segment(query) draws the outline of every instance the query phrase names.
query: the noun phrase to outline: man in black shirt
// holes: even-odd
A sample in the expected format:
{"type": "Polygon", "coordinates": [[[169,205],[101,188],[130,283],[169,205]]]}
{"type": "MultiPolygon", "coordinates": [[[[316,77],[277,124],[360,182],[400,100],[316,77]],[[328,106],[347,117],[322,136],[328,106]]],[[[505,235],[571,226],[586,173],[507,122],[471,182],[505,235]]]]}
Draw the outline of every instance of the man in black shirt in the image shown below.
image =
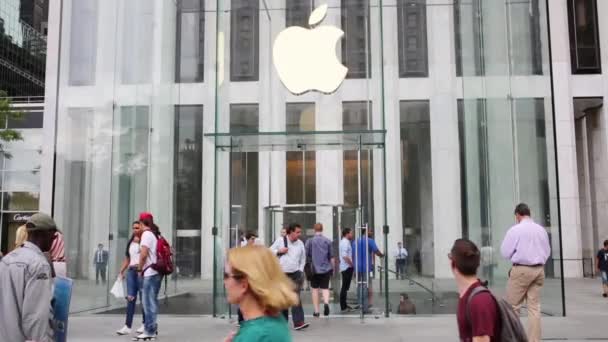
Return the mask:
{"type": "Polygon", "coordinates": [[[603,288],[603,297],[608,297],[608,240],[604,240],[604,247],[598,251],[597,256],[597,269],[599,274],[601,275],[603,288]]]}

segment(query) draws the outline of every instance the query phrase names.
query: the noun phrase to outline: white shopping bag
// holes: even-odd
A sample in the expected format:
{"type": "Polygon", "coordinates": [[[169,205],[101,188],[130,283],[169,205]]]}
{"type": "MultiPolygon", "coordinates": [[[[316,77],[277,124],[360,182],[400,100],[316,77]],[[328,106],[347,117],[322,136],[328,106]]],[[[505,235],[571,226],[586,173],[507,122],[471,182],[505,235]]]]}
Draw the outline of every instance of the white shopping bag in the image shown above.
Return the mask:
{"type": "Polygon", "coordinates": [[[117,298],[125,298],[125,294],[123,285],[123,281],[121,277],[117,278],[113,286],[110,291],[110,293],[114,295],[117,298]]]}

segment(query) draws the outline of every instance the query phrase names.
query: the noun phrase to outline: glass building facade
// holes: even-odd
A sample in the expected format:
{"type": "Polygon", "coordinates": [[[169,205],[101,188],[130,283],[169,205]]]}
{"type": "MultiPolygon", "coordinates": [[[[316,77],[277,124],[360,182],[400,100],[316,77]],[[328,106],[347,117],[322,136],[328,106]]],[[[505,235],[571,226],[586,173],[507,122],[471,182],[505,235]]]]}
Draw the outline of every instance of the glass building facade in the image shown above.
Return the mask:
{"type": "MultiPolygon", "coordinates": [[[[77,281],[72,311],[107,310],[123,303],[108,297],[109,284],[95,286],[94,251],[100,242],[110,252],[109,279],[116,275],[129,238],[130,224],[141,211],[150,211],[175,250],[177,269],[169,281],[168,292],[181,304],[160,309],[166,313],[228,313],[231,309],[224,300],[222,270],[226,249],[236,246],[242,233],[255,230],[268,246],[286,222],[302,222],[307,238],[315,221],[324,223],[326,236],[338,242],[341,228],[369,228],[388,260],[378,259],[370,280],[375,286],[374,306],[395,313],[399,293],[407,291],[422,313],[454,313],[457,297],[447,256],[454,240],[465,235],[483,248],[482,274],[499,294],[504,289],[510,264],[498,255],[506,230],[514,224],[513,209],[518,202],[529,203],[535,220],[547,228],[552,246],[543,301],[546,314],[563,315],[563,296],[553,113],[546,1],[461,0],[450,2],[431,0],[219,0],[66,0],[52,13],[61,18],[56,98],[55,166],[52,211],[66,238],[69,276],[77,281]],[[293,25],[314,31],[329,25],[344,32],[330,52],[348,69],[343,82],[331,94],[312,90],[297,95],[288,90],[289,77],[300,69],[316,73],[322,63],[305,65],[324,52],[314,50],[286,51],[303,64],[277,72],[277,35],[293,25]],[[409,253],[408,280],[395,280],[395,250],[401,240],[409,253]],[[312,11],[325,3],[329,6],[321,24],[308,25],[312,11]]],[[[319,90],[321,79],[312,77],[302,87],[319,90]]],[[[320,50],[332,44],[314,41],[320,50]]]]}

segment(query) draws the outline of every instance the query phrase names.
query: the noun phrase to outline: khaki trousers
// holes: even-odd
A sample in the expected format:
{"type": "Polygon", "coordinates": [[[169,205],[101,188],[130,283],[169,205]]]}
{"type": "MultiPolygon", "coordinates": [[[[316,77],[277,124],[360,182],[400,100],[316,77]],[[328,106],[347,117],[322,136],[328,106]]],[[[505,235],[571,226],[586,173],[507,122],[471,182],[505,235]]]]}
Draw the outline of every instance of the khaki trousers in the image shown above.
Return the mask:
{"type": "Polygon", "coordinates": [[[528,329],[527,333],[529,342],[541,342],[541,317],[540,292],[545,280],[544,267],[540,266],[531,267],[525,266],[514,266],[511,270],[507,285],[507,300],[518,314],[525,299],[528,313],[528,329]]]}

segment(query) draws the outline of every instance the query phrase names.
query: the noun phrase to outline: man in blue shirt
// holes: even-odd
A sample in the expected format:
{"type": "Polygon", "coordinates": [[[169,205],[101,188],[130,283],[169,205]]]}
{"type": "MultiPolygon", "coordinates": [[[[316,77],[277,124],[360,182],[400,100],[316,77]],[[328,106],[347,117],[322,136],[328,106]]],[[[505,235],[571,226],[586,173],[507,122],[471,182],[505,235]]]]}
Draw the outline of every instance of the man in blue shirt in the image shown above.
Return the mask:
{"type": "Polygon", "coordinates": [[[376,255],[382,258],[384,255],[378,248],[373,238],[366,231],[366,229],[361,229],[361,237],[354,242],[352,247],[352,251],[355,262],[355,267],[357,271],[358,295],[359,304],[363,306],[364,313],[370,313],[369,306],[369,301],[371,298],[371,288],[369,285],[369,273],[373,271],[373,255],[376,255]]]}

